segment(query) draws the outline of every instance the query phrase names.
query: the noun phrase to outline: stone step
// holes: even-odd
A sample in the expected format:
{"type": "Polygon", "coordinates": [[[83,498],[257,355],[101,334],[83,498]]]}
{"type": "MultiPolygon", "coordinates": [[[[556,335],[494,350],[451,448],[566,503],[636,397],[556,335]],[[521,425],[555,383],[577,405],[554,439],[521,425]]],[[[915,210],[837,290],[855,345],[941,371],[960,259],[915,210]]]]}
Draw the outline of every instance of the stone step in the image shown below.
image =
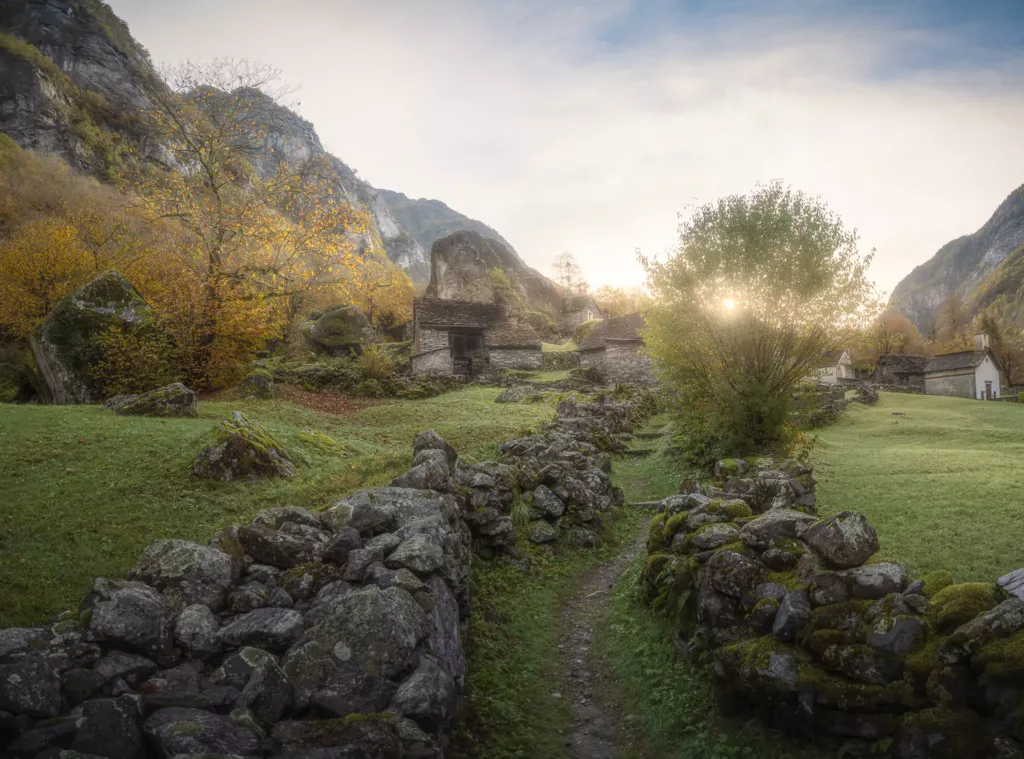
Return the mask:
{"type": "Polygon", "coordinates": [[[661,504],[661,501],[643,501],[639,502],[631,502],[626,504],[627,508],[651,509],[656,508],[661,504]]]}

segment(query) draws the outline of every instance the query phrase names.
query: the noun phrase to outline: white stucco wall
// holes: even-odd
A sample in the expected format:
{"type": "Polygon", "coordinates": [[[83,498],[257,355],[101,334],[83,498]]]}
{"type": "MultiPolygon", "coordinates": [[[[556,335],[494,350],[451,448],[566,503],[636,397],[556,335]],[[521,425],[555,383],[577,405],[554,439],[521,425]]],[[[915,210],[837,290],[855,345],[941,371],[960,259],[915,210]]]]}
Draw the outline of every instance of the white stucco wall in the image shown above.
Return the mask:
{"type": "Polygon", "coordinates": [[[975,387],[976,397],[980,399],[985,399],[986,382],[992,382],[992,398],[998,398],[1000,391],[1000,379],[999,372],[991,357],[987,356],[975,370],[975,387]]]}

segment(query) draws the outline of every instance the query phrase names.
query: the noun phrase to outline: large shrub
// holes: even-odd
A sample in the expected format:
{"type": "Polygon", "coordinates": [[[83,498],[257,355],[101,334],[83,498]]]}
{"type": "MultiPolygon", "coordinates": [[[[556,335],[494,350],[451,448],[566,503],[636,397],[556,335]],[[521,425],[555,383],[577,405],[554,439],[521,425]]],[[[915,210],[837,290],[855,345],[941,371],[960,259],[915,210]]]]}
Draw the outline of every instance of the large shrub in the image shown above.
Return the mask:
{"type": "Polygon", "coordinates": [[[858,237],[821,201],[773,182],[747,195],[733,195],[698,209],[680,228],[679,248],[664,262],[646,262],[650,289],[656,299],[647,316],[646,340],[679,421],[683,439],[679,445],[693,462],[705,464],[721,455],[785,445],[793,439],[792,406],[794,389],[814,373],[823,353],[846,344],[875,303],[875,291],[865,274],[872,257],[858,252],[858,237]]]}

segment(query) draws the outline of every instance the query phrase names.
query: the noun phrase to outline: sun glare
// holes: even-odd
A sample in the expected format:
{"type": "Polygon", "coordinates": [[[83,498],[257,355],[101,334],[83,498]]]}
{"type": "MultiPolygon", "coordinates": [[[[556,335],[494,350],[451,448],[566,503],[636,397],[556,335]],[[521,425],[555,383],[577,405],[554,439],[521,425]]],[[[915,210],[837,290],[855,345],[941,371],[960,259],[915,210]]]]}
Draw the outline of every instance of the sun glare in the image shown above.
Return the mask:
{"type": "Polygon", "coordinates": [[[736,305],[735,299],[727,297],[723,299],[723,304],[726,309],[730,311],[734,309],[736,305]]]}

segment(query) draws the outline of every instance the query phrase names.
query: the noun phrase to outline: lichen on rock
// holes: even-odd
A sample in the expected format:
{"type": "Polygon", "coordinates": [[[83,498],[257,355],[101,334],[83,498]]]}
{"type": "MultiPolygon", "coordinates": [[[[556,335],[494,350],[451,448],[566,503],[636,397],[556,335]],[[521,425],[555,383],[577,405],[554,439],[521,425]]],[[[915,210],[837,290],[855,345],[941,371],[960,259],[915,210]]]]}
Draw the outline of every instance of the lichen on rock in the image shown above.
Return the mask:
{"type": "Polygon", "coordinates": [[[215,431],[214,440],[198,454],[193,464],[192,473],[195,477],[225,481],[242,480],[252,481],[267,477],[292,477],[295,473],[295,468],[285,449],[268,431],[239,411],[235,411],[229,420],[223,420],[215,431]]]}

